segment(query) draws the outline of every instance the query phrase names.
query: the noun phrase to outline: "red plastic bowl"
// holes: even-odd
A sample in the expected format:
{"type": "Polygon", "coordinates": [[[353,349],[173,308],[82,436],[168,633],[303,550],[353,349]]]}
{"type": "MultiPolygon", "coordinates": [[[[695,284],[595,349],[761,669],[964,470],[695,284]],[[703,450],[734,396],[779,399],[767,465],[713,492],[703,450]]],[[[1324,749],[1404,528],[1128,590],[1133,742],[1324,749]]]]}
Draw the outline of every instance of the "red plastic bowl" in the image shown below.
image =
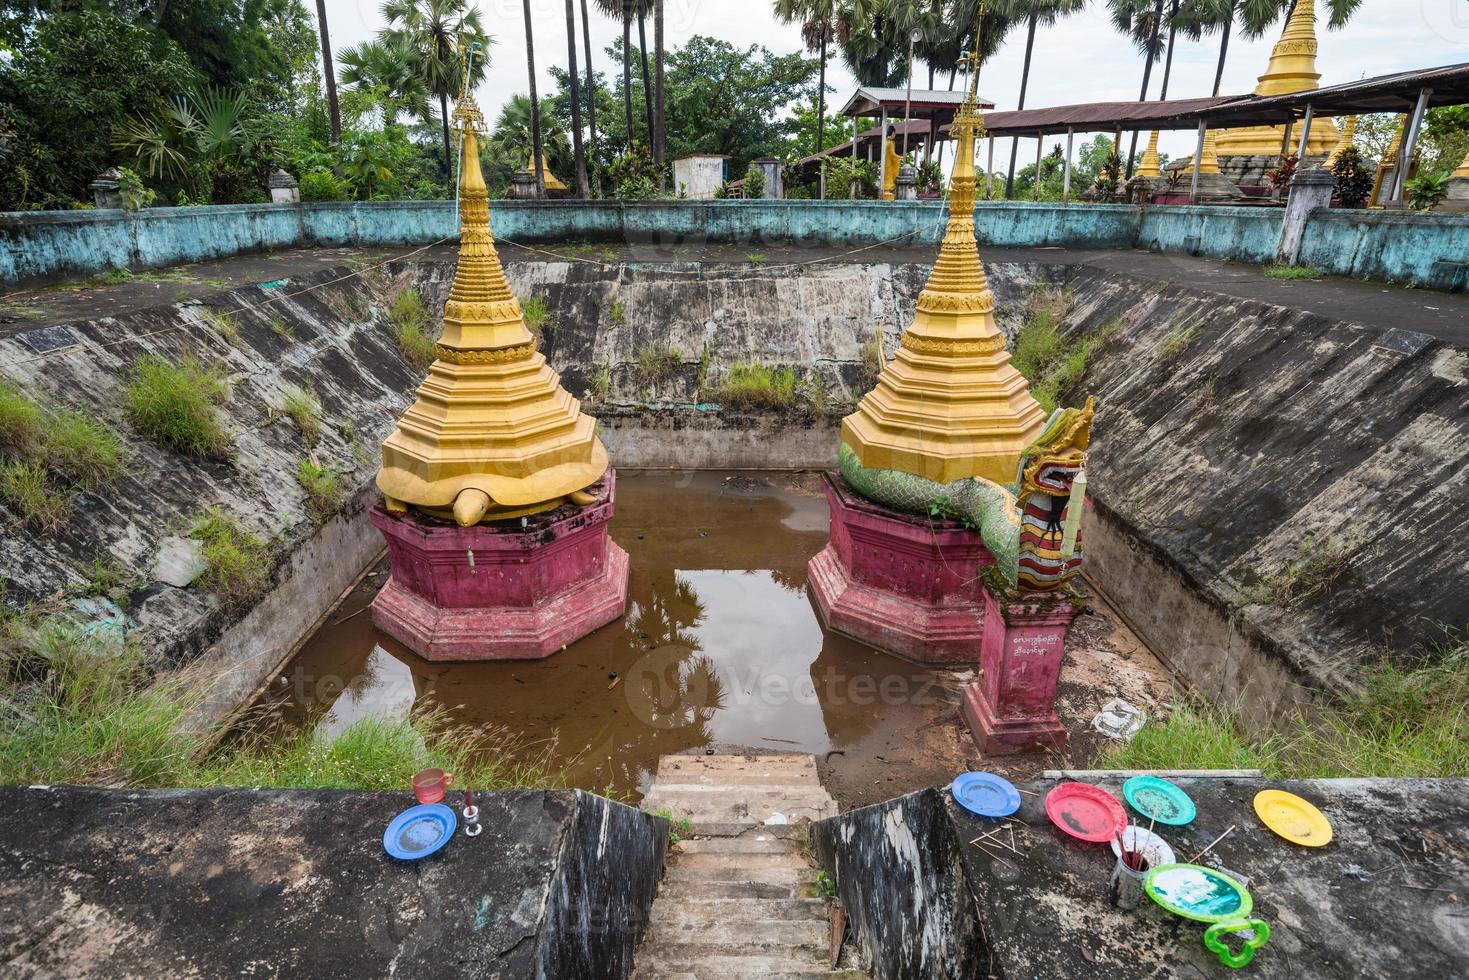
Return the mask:
{"type": "Polygon", "coordinates": [[[1045,807],[1048,817],[1059,830],[1075,838],[1092,843],[1107,843],[1126,829],[1126,813],[1121,803],[1109,793],[1093,785],[1072,782],[1057,786],[1046,796],[1045,807]]]}

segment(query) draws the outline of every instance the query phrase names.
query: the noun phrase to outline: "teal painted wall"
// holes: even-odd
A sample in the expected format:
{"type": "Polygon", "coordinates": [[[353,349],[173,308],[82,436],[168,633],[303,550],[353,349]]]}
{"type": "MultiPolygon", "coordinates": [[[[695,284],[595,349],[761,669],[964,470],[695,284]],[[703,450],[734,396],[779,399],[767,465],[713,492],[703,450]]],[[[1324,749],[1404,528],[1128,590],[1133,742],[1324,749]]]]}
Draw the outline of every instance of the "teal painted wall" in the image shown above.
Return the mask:
{"type": "MultiPolygon", "coordinates": [[[[114,211],[0,213],[0,284],[123,268],[159,267],[263,250],[305,246],[426,245],[455,235],[452,204],[444,202],[368,202],[344,204],[246,205],[114,211]]],[[[947,211],[941,202],[677,201],[645,202],[493,202],[493,228],[498,238],[525,243],[588,241],[645,243],[673,246],[684,243],[863,245],[886,242],[934,244],[941,238],[947,211]]],[[[1203,206],[1154,207],[1003,202],[979,205],[976,231],[982,244],[1012,247],[1142,248],[1259,263],[1273,260],[1282,212],[1277,209],[1203,206]]],[[[1446,288],[1462,288],[1469,271],[1469,216],[1326,210],[1311,217],[1300,260],[1334,274],[1446,288]]]]}

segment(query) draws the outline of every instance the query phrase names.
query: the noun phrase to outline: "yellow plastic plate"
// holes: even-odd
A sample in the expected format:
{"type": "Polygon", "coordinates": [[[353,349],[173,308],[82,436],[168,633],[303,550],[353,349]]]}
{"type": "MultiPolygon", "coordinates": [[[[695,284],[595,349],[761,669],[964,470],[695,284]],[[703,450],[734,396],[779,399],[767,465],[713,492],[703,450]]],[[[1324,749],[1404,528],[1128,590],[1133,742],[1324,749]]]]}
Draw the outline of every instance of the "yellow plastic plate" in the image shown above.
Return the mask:
{"type": "Polygon", "coordinates": [[[1320,847],[1329,843],[1333,836],[1332,827],[1323,814],[1309,802],[1293,794],[1278,790],[1266,790],[1257,794],[1253,802],[1255,812],[1268,828],[1283,838],[1293,843],[1309,847],[1320,847]]]}

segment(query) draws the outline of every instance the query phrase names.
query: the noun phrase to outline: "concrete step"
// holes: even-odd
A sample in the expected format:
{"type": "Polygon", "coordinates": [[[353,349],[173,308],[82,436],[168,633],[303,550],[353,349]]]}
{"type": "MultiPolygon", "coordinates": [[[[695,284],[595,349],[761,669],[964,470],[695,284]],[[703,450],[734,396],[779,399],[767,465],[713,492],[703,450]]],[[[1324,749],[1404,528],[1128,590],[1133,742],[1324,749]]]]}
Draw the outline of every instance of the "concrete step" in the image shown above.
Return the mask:
{"type": "Polygon", "coordinates": [[[780,882],[707,879],[691,880],[681,878],[674,880],[665,879],[659,890],[659,897],[681,900],[720,899],[798,899],[811,897],[814,888],[806,882],[780,882]]]}
{"type": "Polygon", "coordinates": [[[725,922],[758,923],[764,921],[819,922],[826,926],[829,922],[829,906],[825,900],[816,898],[722,898],[686,899],[663,901],[661,897],[654,907],[656,921],[683,924],[707,922],[725,922]]]}
{"type": "Polygon", "coordinates": [[[677,874],[665,875],[665,884],[671,881],[727,881],[795,885],[809,882],[813,877],[807,868],[756,868],[723,866],[725,867],[686,867],[677,869],[677,874]]]}
{"type": "Polygon", "coordinates": [[[817,820],[836,815],[838,811],[834,800],[823,790],[802,789],[798,792],[753,794],[738,788],[712,786],[666,793],[657,785],[644,799],[642,809],[651,813],[666,809],[676,819],[688,819],[697,824],[709,823],[762,824],[774,814],[780,814],[788,823],[803,819],[817,820]]]}
{"type": "Polygon", "coordinates": [[[698,837],[679,841],[671,846],[670,854],[733,854],[756,854],[803,853],[801,841],[763,833],[747,833],[739,836],[724,835],[709,837],[698,837]]]}
{"type": "Polygon", "coordinates": [[[739,970],[732,972],[719,972],[719,966],[711,969],[687,970],[678,969],[666,970],[655,968],[634,970],[633,980],[869,980],[868,975],[862,971],[845,969],[830,971],[819,969],[784,970],[776,972],[751,972],[739,970]]]}
{"type": "Polygon", "coordinates": [[[654,918],[643,941],[651,951],[686,946],[733,954],[738,953],[791,955],[796,951],[810,952],[813,956],[829,949],[830,929],[826,921],[789,921],[767,920],[756,923],[734,921],[720,922],[701,921],[682,923],[654,918]]]}
{"type": "Polygon", "coordinates": [[[797,851],[788,851],[781,853],[743,852],[729,853],[713,852],[675,853],[668,856],[667,865],[670,875],[677,869],[714,868],[744,868],[748,869],[787,868],[805,871],[809,869],[809,863],[805,856],[797,851]]]}
{"type": "Polygon", "coordinates": [[[826,950],[808,955],[751,954],[740,951],[721,952],[715,949],[698,946],[667,945],[649,946],[645,944],[637,955],[637,976],[666,977],[670,975],[690,974],[704,980],[721,980],[732,975],[745,975],[766,977],[777,974],[811,974],[829,976],[826,950]]]}

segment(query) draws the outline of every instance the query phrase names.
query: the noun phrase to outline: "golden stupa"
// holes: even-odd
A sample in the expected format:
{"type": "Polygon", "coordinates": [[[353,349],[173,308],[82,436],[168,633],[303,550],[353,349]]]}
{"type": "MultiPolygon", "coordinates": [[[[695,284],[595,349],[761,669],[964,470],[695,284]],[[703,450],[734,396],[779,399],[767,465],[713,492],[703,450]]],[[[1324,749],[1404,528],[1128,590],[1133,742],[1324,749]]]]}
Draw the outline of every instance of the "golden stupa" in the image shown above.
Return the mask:
{"type": "Polygon", "coordinates": [[[1347,149],[1354,146],[1357,126],[1357,115],[1347,117],[1340,138],[1323,165],[1323,169],[1332,169],[1340,155],[1347,149]]]}
{"type": "MultiPolygon", "coordinates": [[[[568,187],[553,173],[543,155],[542,167],[546,192],[556,191],[561,192],[568,192],[568,187]]],[[[534,150],[525,167],[525,172],[535,175],[534,150]]]]}
{"type": "Polygon", "coordinates": [[[975,476],[1003,484],[1014,482],[1020,454],[1040,433],[1048,417],[1030,393],[1028,382],[1012,365],[994,315],[994,299],[978,253],[974,221],[976,190],[973,145],[984,129],[977,105],[978,57],[971,54],[971,82],[967,98],[951,130],[958,143],[952,177],[948,225],[931,275],[917,302],[914,321],[902,335],[900,349],[882,371],[875,387],[843,422],[842,441],[854,450],[863,466],[909,472],[942,483],[975,476]]]}
{"type": "Polygon", "coordinates": [[[1200,175],[1217,175],[1221,173],[1218,150],[1218,136],[1214,130],[1206,130],[1202,146],[1200,157],[1199,171],[1200,175]]]}
{"type": "Polygon", "coordinates": [[[460,192],[461,231],[458,264],[444,312],[444,328],[433,363],[413,405],[383,445],[383,464],[377,479],[389,512],[403,513],[408,507],[467,526],[549,510],[566,501],[588,503],[584,490],[599,480],[608,468],[608,456],[596,433],[595,419],[585,415],[538,350],[504,274],[490,230],[487,188],[480,167],[477,139],[484,118],[468,96],[454,114],[462,133],[460,192]]]}
{"type": "Polygon", "coordinates": [[[1147,178],[1156,178],[1161,176],[1161,164],[1158,146],[1160,135],[1159,130],[1153,130],[1150,136],[1148,145],[1136,169],[1136,176],[1147,178]]]}
{"type": "Polygon", "coordinates": [[[1451,175],[1452,178],[1462,178],[1469,179],[1469,154],[1455,171],[1451,175]]]}
{"type": "MultiPolygon", "coordinates": [[[[1316,18],[1313,0],[1299,0],[1274,48],[1267,70],[1259,78],[1254,94],[1260,97],[1291,94],[1318,88],[1321,75],[1316,69],[1318,46],[1315,30],[1316,18]]],[[[1222,131],[1217,138],[1217,154],[1222,157],[1245,156],[1280,156],[1285,134],[1285,126],[1259,126],[1222,131]]],[[[1340,138],[1335,123],[1328,119],[1314,119],[1312,124],[1306,152],[1307,157],[1325,156],[1331,152],[1340,138]]],[[[1286,153],[1293,155],[1299,151],[1300,124],[1293,128],[1291,144],[1286,153]]]]}

